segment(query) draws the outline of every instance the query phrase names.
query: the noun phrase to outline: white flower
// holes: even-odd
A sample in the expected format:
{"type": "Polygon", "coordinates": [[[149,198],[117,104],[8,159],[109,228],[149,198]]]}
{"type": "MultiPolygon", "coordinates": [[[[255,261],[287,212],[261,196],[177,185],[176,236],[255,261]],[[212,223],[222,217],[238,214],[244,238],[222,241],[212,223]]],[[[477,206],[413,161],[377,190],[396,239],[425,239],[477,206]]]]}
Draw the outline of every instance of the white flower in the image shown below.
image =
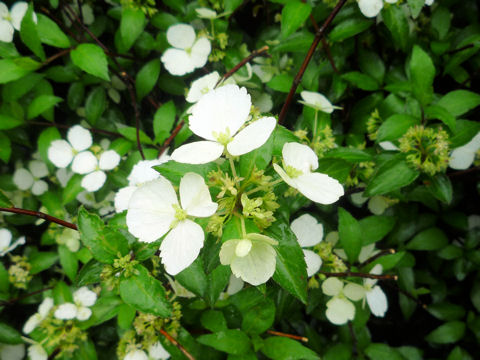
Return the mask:
{"type": "Polygon", "coordinates": [[[399,149],[395,144],[389,141],[382,141],[384,142],[379,142],[379,144],[378,144],[383,150],[390,151],[398,151],[399,149]]]}
{"type": "Polygon", "coordinates": [[[48,190],[48,184],[44,181],[40,179],[48,175],[48,169],[45,163],[41,161],[37,160],[33,160],[29,162],[28,169],[22,168],[16,170],[13,176],[13,181],[17,187],[21,190],[27,190],[31,189],[33,195],[41,195],[48,190]]]}
{"type": "MultiPolygon", "coordinates": [[[[350,320],[353,320],[355,315],[355,307],[349,299],[356,301],[360,299],[355,291],[357,289],[349,286],[350,284],[344,287],[344,282],[334,277],[329,277],[322,284],[322,290],[325,295],[334,296],[327,303],[326,315],[328,320],[334,324],[338,325],[342,325],[346,323],[350,320]]],[[[358,286],[363,289],[359,284],[358,286]]],[[[356,283],[351,285],[357,285],[356,283]]]]}
{"type": "Polygon", "coordinates": [[[344,193],[343,186],[336,180],[325,174],[311,172],[317,169],[318,165],[318,158],[314,151],[306,145],[293,142],[287,143],[283,146],[282,152],[284,169],[277,164],[273,164],[274,169],[287,184],[296,189],[306,197],[315,202],[323,204],[331,204],[337,201],[344,193]]]}
{"type": "Polygon", "coordinates": [[[453,150],[450,156],[449,166],[454,169],[459,170],[464,170],[470,167],[474,161],[477,152],[480,148],[480,131],[466,144],[453,150]]]}
{"type": "Polygon", "coordinates": [[[434,2],[434,0],[425,0],[425,5],[431,6],[434,2]]]}
{"type": "Polygon", "coordinates": [[[28,334],[34,330],[48,315],[50,311],[54,305],[53,299],[49,297],[46,297],[39,306],[37,313],[31,316],[24,325],[23,330],[24,334],[28,334]]]}
{"type": "Polygon", "coordinates": [[[358,5],[360,10],[364,16],[371,18],[376,16],[379,14],[383,7],[383,0],[358,0],[358,5]]]}
{"type": "MultiPolygon", "coordinates": [[[[302,248],[315,246],[322,241],[323,235],[323,225],[317,221],[314,217],[308,214],[304,214],[293,221],[290,226],[297,239],[297,240],[302,248]]],[[[312,276],[317,272],[318,272],[322,264],[322,260],[320,256],[312,250],[302,249],[304,254],[305,260],[307,267],[307,273],[308,277],[312,276]]]]}
{"type": "Polygon", "coordinates": [[[202,37],[196,40],[195,30],[192,26],[185,24],[177,24],[169,27],[167,31],[167,41],[173,47],[167,49],[162,55],[161,60],[166,68],[171,74],[180,76],[192,72],[196,68],[202,68],[206,63],[211,50],[211,46],[210,42],[206,37],[202,37]]]}
{"type": "Polygon", "coordinates": [[[303,104],[316,110],[321,111],[327,113],[332,113],[335,109],[339,109],[339,107],[333,106],[327,98],[323,95],[317,92],[306,91],[302,91],[301,94],[302,100],[299,100],[299,103],[303,104]]]}
{"type": "Polygon", "coordinates": [[[229,281],[229,282],[226,293],[229,295],[233,295],[240,291],[243,287],[244,285],[244,281],[240,278],[236,276],[233,274],[231,274],[229,281]]]}
{"type": "MultiPolygon", "coordinates": [[[[378,317],[383,317],[387,310],[388,306],[388,302],[385,294],[380,287],[376,285],[377,281],[376,279],[365,278],[364,283],[365,293],[367,302],[370,309],[373,314],[378,317]]],[[[374,274],[378,275],[382,273],[383,269],[381,265],[377,264],[371,269],[370,274],[374,274]]]]}
{"type": "Polygon", "coordinates": [[[220,79],[221,78],[217,71],[213,72],[203,76],[192,82],[188,93],[186,98],[186,102],[195,103],[200,100],[200,98],[215,88],[215,86],[220,79]]]}
{"type": "Polygon", "coordinates": [[[23,236],[19,238],[14,242],[12,244],[12,233],[7,229],[0,229],[0,257],[2,257],[9,252],[15,249],[17,246],[25,244],[25,237],[23,236]]]}
{"type": "Polygon", "coordinates": [[[0,359],[11,360],[21,360],[24,358],[25,354],[25,348],[24,344],[11,345],[7,344],[0,344],[0,359]]]}
{"type": "Polygon", "coordinates": [[[140,350],[137,349],[137,350],[130,351],[124,358],[123,360],[149,360],[148,357],[148,356],[144,351],[140,350]]]}
{"type": "Polygon", "coordinates": [[[38,343],[35,343],[28,348],[28,355],[30,359],[31,360],[46,360],[48,359],[48,355],[44,348],[38,343]]]}
{"type": "Polygon", "coordinates": [[[209,190],[203,178],[195,173],[187,173],[181,178],[179,190],[181,207],[179,206],[177,196],[171,183],[166,179],[162,177],[151,181],[138,188],[133,194],[129,203],[126,220],[129,231],[141,241],[150,243],[160,238],[168,232],[167,236],[163,240],[160,247],[160,256],[167,272],[171,275],[175,275],[185,269],[197,258],[204,241],[204,234],[201,226],[186,217],[209,217],[216,212],[218,205],[211,201],[209,190]]]}
{"type": "MultiPolygon", "coordinates": [[[[88,159],[91,155],[84,155],[84,151],[92,145],[92,136],[88,130],[79,125],[76,125],[69,129],[67,133],[68,142],[64,140],[53,140],[48,149],[48,158],[57,168],[66,168],[73,160],[75,167],[72,164],[72,170],[81,174],[90,172],[84,170],[83,161],[78,160],[75,162],[76,158],[80,156],[80,160],[83,156],[88,159]]],[[[89,151],[88,153],[94,156],[89,151]]]]}
{"type": "Polygon", "coordinates": [[[57,319],[66,320],[70,320],[76,318],[81,321],[87,320],[91,316],[92,312],[89,307],[93,306],[95,304],[97,297],[96,293],[90,290],[84,286],[75,291],[73,295],[74,303],[66,303],[59,305],[59,306],[54,313],[54,315],[57,319]]]}
{"type": "MultiPolygon", "coordinates": [[[[5,42],[12,42],[13,38],[14,30],[20,30],[21,22],[27,11],[28,7],[28,3],[22,1],[14,3],[9,13],[7,6],[2,2],[0,2],[0,41],[5,42]]],[[[37,23],[37,18],[35,14],[33,14],[33,20],[37,23]]]]}
{"type": "Polygon", "coordinates": [[[206,8],[197,8],[195,10],[199,18],[209,19],[211,20],[216,18],[217,17],[217,13],[214,11],[210,9],[206,8]]]}
{"type": "Polygon", "coordinates": [[[100,189],[104,184],[106,180],[106,171],[114,169],[119,163],[121,159],[119,154],[112,150],[107,150],[101,154],[99,160],[91,153],[87,151],[80,154],[76,157],[72,166],[72,170],[75,172],[74,166],[77,159],[78,159],[83,162],[83,173],[88,174],[82,178],[81,185],[83,188],[90,192],[94,192],[100,189]],[[81,154],[91,154],[80,159],[79,159],[81,154]]]}
{"type": "Polygon", "coordinates": [[[230,265],[232,273],[244,281],[256,286],[266,282],[272,277],[275,271],[276,261],[276,253],[272,245],[277,245],[276,241],[265,235],[251,233],[246,235],[244,239],[232,239],[227,241],[222,244],[219,255],[221,264],[226,265],[230,265]]]}
{"type": "Polygon", "coordinates": [[[219,158],[225,150],[233,156],[243,155],[260,147],[267,141],[276,125],[276,120],[272,117],[264,117],[256,121],[239,131],[248,119],[251,106],[251,99],[245,88],[240,88],[236,85],[229,84],[211,91],[202,97],[193,108],[192,114],[189,119],[189,128],[197,135],[207,140],[200,141],[181,146],[172,153],[172,159],[180,163],[199,164],[208,163],[219,158]]]}
{"type": "Polygon", "coordinates": [[[149,357],[153,360],[165,360],[170,358],[170,353],[166,350],[164,348],[161,343],[162,342],[157,341],[157,342],[150,346],[148,351],[149,353],[149,357]]]}

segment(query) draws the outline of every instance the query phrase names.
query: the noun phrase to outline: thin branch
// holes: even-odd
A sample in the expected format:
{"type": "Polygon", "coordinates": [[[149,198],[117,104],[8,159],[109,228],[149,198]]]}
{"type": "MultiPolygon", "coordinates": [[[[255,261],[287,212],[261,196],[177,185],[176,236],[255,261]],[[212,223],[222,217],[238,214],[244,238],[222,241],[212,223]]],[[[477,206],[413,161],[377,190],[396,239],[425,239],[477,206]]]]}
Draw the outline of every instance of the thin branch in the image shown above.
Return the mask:
{"type": "MultiPolygon", "coordinates": [[[[28,124],[35,125],[43,126],[47,126],[65,129],[69,129],[72,127],[68,125],[54,123],[37,121],[29,121],[28,124]]],[[[95,128],[85,128],[89,131],[93,133],[97,133],[117,137],[123,137],[123,135],[119,133],[109,131],[95,128]]]]}
{"type": "Polygon", "coordinates": [[[357,349],[358,345],[357,346],[358,341],[355,334],[353,326],[351,322],[348,322],[348,326],[349,330],[352,340],[352,352],[355,358],[357,357],[358,351],[357,349]]]}
{"type": "Polygon", "coordinates": [[[13,208],[6,208],[0,207],[0,212],[7,212],[25,215],[31,216],[43,219],[47,221],[56,223],[65,227],[72,228],[70,229],[78,230],[77,225],[57,218],[41,212],[30,210],[12,207],[13,208]]]}
{"type": "Polygon", "coordinates": [[[477,46],[479,46],[474,43],[473,43],[466,45],[457,49],[454,49],[447,52],[447,54],[452,54],[471,48],[477,46]]]}
{"type": "Polygon", "coordinates": [[[5,306],[10,305],[14,303],[34,295],[53,289],[53,286],[49,286],[51,287],[48,287],[29,293],[23,295],[12,299],[0,301],[0,306],[5,306]]]}
{"type": "Polygon", "coordinates": [[[324,275],[327,277],[342,277],[340,278],[349,277],[354,277],[367,278],[381,280],[398,280],[398,276],[396,275],[381,275],[365,273],[351,272],[352,271],[342,272],[326,272],[320,271],[319,273],[324,275]]]}
{"type": "Polygon", "coordinates": [[[460,176],[474,172],[480,170],[480,166],[477,166],[464,170],[453,172],[447,174],[448,177],[455,177],[460,176]]]}
{"type": "Polygon", "coordinates": [[[144,154],[143,151],[140,139],[140,114],[137,103],[136,98],[135,92],[131,84],[127,82],[127,86],[131,99],[132,105],[134,109],[135,115],[136,139],[137,143],[137,147],[143,160],[145,160],[146,159],[144,154]]]}
{"type": "Polygon", "coordinates": [[[160,329],[160,333],[164,336],[175,346],[190,360],[195,360],[195,359],[179,342],[164,330],[162,329],[160,329]]]}
{"type": "Polygon", "coordinates": [[[340,0],[327,18],[323,24],[316,33],[315,37],[309,50],[293,82],[286,100],[281,110],[279,117],[278,123],[281,124],[284,120],[289,107],[297,88],[301,81],[304,73],[316,49],[327,28],[336,16],[347,0],[340,0]]]}
{"type": "Polygon", "coordinates": [[[396,282],[395,285],[390,285],[390,283],[386,283],[387,285],[403,294],[404,295],[418,304],[422,309],[427,310],[427,305],[424,303],[419,299],[408,292],[400,288],[396,282]]]}
{"type": "Polygon", "coordinates": [[[385,249],[367,259],[359,265],[359,268],[361,268],[369,264],[379,258],[386,255],[390,255],[395,253],[395,250],[393,249],[385,249]]]}
{"type": "Polygon", "coordinates": [[[169,137],[164,143],[160,149],[158,155],[159,158],[165,151],[173,140],[177,135],[182,128],[184,124],[184,120],[181,120],[174,129],[169,137]]]}
{"type": "Polygon", "coordinates": [[[218,81],[215,86],[216,87],[222,82],[229,78],[243,66],[247,63],[249,62],[256,57],[261,56],[267,56],[269,55],[265,53],[268,51],[269,47],[267,45],[257,50],[255,50],[250,54],[239,62],[238,64],[229,71],[220,79],[218,81]]]}
{"type": "Polygon", "coordinates": [[[67,48],[69,49],[65,49],[57,53],[46,59],[43,63],[43,65],[46,65],[61,57],[68,54],[72,51],[72,48],[67,48]]]}
{"type": "Polygon", "coordinates": [[[279,332],[272,330],[268,330],[267,333],[277,336],[285,337],[304,342],[308,342],[308,338],[306,337],[296,335],[280,332],[279,332]]]}

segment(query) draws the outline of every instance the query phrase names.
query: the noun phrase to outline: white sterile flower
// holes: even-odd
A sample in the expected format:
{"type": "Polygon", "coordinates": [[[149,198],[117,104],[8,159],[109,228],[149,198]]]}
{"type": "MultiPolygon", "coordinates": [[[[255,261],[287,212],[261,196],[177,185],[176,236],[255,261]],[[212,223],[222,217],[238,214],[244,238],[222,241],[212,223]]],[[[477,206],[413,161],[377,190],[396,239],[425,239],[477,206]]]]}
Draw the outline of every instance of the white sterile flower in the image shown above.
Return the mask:
{"type": "Polygon", "coordinates": [[[153,344],[150,346],[148,351],[150,359],[155,360],[165,360],[170,358],[170,353],[165,349],[161,343],[161,342],[157,341],[157,342],[153,344]]]}
{"type": "Polygon", "coordinates": [[[197,8],[195,10],[199,18],[209,19],[211,20],[216,18],[217,17],[217,13],[214,11],[210,9],[206,8],[197,8]]]}
{"type": "Polygon", "coordinates": [[[7,229],[2,228],[1,230],[0,228],[0,257],[2,257],[9,252],[13,250],[20,245],[26,244],[25,243],[25,237],[23,236],[19,238],[15,241],[12,244],[12,233],[7,229]]]}
{"type": "Polygon", "coordinates": [[[33,160],[29,162],[28,169],[22,168],[16,170],[13,176],[13,181],[17,187],[21,190],[27,190],[31,189],[33,195],[41,195],[48,190],[48,184],[44,181],[40,179],[48,175],[48,169],[45,163],[41,161],[37,160],[33,160]]]}
{"type": "Polygon", "coordinates": [[[311,172],[318,168],[318,157],[311,148],[306,145],[293,142],[284,144],[282,151],[284,169],[277,164],[273,164],[274,169],[287,184],[296,189],[306,197],[315,202],[323,204],[331,204],[337,201],[344,193],[343,186],[335,179],[325,174],[311,172]]]}
{"type": "MultiPolygon", "coordinates": [[[[315,246],[322,241],[323,235],[323,225],[317,221],[314,217],[308,214],[304,214],[293,221],[290,226],[299,243],[302,248],[315,246]]],[[[305,260],[307,267],[307,273],[308,277],[312,276],[317,272],[318,272],[322,264],[322,260],[320,256],[312,250],[303,249],[305,260]]]]}
{"type": "Polygon", "coordinates": [[[66,303],[59,305],[59,306],[54,313],[54,315],[57,319],[66,320],[70,320],[75,318],[81,321],[87,320],[91,316],[92,312],[89,307],[93,306],[95,304],[97,297],[96,293],[90,290],[84,286],[75,291],[73,295],[74,303],[66,303]]]}
{"type": "Polygon", "coordinates": [[[218,72],[216,71],[203,76],[192,82],[186,98],[186,102],[195,103],[200,100],[200,98],[215,88],[215,86],[220,79],[221,78],[218,72]]]}
{"type": "MultiPolygon", "coordinates": [[[[76,125],[69,129],[67,136],[68,141],[64,140],[53,140],[48,149],[48,158],[57,168],[65,168],[73,161],[75,162],[77,156],[86,157],[87,161],[90,155],[82,155],[92,144],[92,136],[88,130],[79,125],[76,125]]],[[[74,169],[72,165],[72,171],[77,172],[75,169],[82,171],[85,158],[76,164],[74,169]]],[[[80,174],[90,172],[88,171],[84,172],[78,172],[80,174]]],[[[89,151],[89,153],[93,156],[89,151]]]]}
{"type": "MultiPolygon", "coordinates": [[[[367,302],[371,311],[374,315],[379,317],[383,317],[387,311],[388,305],[387,297],[380,287],[381,286],[376,285],[377,281],[376,279],[365,278],[364,280],[365,294],[367,302]]],[[[370,273],[378,275],[382,273],[383,269],[381,265],[377,264],[371,269],[370,273]]]]}
{"type": "MultiPolygon", "coordinates": [[[[9,13],[6,3],[0,2],[0,41],[5,42],[12,42],[13,38],[14,30],[20,30],[21,22],[26,13],[28,9],[28,3],[23,1],[14,3],[9,13]]],[[[33,20],[37,23],[37,18],[35,14],[33,14],[33,20]]]]}
{"type": "Polygon", "coordinates": [[[25,354],[25,345],[23,344],[12,345],[6,344],[0,344],[0,359],[11,360],[21,360],[24,358],[25,354]]]}
{"type": "Polygon", "coordinates": [[[218,204],[212,202],[209,190],[204,180],[199,174],[189,172],[185,174],[181,179],[179,188],[181,208],[179,205],[176,193],[171,183],[166,179],[162,177],[151,181],[138,188],[133,194],[129,203],[126,220],[129,231],[141,241],[150,243],[160,238],[168,232],[167,236],[163,240],[160,247],[160,256],[168,274],[175,275],[189,266],[197,258],[204,241],[204,233],[200,225],[189,219],[188,216],[197,217],[209,217],[216,212],[218,204]]]}
{"type": "Polygon", "coordinates": [[[425,0],[425,5],[431,6],[434,2],[434,0],[425,0]]]}
{"type": "Polygon", "coordinates": [[[278,245],[276,241],[267,236],[250,232],[244,239],[234,239],[228,240],[222,244],[219,255],[221,264],[226,265],[230,265],[232,273],[244,281],[256,286],[266,282],[272,277],[275,271],[276,261],[276,252],[272,245],[278,245]]]}
{"type": "Polygon", "coordinates": [[[190,143],[177,148],[171,155],[172,159],[180,163],[199,164],[207,163],[218,159],[225,151],[234,156],[243,155],[260,147],[267,141],[276,125],[276,120],[272,117],[263,117],[240,130],[248,119],[251,106],[251,99],[245,88],[240,88],[236,85],[229,84],[211,91],[202,97],[193,108],[189,121],[189,126],[192,132],[207,140],[190,143]]]}
{"type": "Polygon", "coordinates": [[[355,307],[352,302],[347,299],[351,296],[357,300],[361,299],[351,294],[348,288],[344,286],[344,282],[334,277],[329,277],[322,284],[322,290],[325,295],[334,296],[327,303],[326,315],[329,321],[337,325],[342,325],[346,323],[350,320],[353,320],[355,315],[355,307]]]}
{"type": "Polygon", "coordinates": [[[299,103],[312,108],[316,110],[321,111],[327,113],[332,113],[336,109],[340,108],[336,106],[333,106],[327,98],[323,95],[317,92],[306,91],[302,91],[301,94],[302,100],[299,100],[299,103]]]}
{"type": "Polygon", "coordinates": [[[144,351],[140,350],[136,349],[138,350],[129,351],[131,352],[127,353],[123,360],[149,360],[148,356],[144,351]]]}
{"type": "Polygon", "coordinates": [[[364,16],[371,18],[376,16],[379,14],[383,7],[383,0],[358,0],[358,5],[360,10],[364,16]]]}
{"type": "Polygon", "coordinates": [[[480,131],[466,144],[457,148],[453,150],[450,156],[449,166],[454,169],[459,170],[464,170],[470,167],[474,161],[477,151],[480,150],[480,131]]]}
{"type": "Polygon", "coordinates": [[[211,45],[209,40],[205,37],[201,37],[197,40],[194,29],[191,25],[185,24],[177,24],[169,27],[167,31],[167,41],[173,47],[167,49],[162,55],[161,60],[167,70],[173,75],[180,76],[192,72],[196,68],[202,68],[206,63],[211,50],[211,45]]]}
{"type": "Polygon", "coordinates": [[[399,149],[395,144],[389,141],[382,141],[384,142],[379,142],[379,144],[378,144],[383,150],[390,151],[398,151],[399,149]]]}
{"type": "MultiPolygon", "coordinates": [[[[81,186],[85,189],[90,192],[94,192],[100,189],[104,184],[106,180],[106,175],[105,171],[111,170],[115,168],[119,163],[121,159],[120,155],[113,150],[107,150],[101,154],[99,160],[90,152],[83,152],[83,154],[90,154],[93,156],[88,158],[90,159],[84,161],[85,166],[88,162],[88,171],[83,173],[88,174],[82,179],[81,186]]],[[[72,168],[74,171],[75,160],[77,160],[81,154],[78,155],[74,161],[72,168]]],[[[83,168],[87,171],[87,166],[83,168]]]]}
{"type": "Polygon", "coordinates": [[[38,343],[36,343],[28,347],[28,355],[30,360],[46,360],[48,359],[48,355],[44,348],[38,343]]]}
{"type": "Polygon", "coordinates": [[[77,307],[75,304],[71,303],[65,303],[58,306],[54,313],[54,317],[61,320],[70,320],[75,318],[77,314],[77,307]]]}
{"type": "Polygon", "coordinates": [[[31,316],[24,325],[23,330],[24,333],[27,334],[31,333],[48,315],[50,311],[54,305],[53,299],[49,297],[46,297],[39,306],[37,313],[31,316]]]}

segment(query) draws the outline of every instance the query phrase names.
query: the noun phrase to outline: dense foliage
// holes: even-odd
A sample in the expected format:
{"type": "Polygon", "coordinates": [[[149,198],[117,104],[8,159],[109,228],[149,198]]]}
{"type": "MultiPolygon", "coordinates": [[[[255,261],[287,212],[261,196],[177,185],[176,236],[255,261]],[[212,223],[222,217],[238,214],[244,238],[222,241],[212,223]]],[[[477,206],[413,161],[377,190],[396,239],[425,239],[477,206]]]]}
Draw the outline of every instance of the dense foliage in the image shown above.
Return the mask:
{"type": "Polygon", "coordinates": [[[394,360],[437,359],[462,360],[477,358],[480,335],[480,216],[479,200],[480,98],[480,41],[479,6],[475,0],[196,0],[39,0],[0,4],[0,358],[9,360],[84,359],[349,359],[394,360]]]}

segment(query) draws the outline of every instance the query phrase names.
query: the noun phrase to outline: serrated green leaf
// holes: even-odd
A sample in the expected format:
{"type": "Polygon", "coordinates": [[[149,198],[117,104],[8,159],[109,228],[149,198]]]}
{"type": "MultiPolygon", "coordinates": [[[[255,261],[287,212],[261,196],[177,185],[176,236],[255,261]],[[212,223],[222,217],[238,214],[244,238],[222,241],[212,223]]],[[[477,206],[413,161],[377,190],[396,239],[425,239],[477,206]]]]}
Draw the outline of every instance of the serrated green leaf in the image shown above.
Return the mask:
{"type": "MultiPolygon", "coordinates": [[[[136,144],[137,142],[137,138],[136,134],[137,130],[135,127],[120,127],[122,128],[118,128],[118,132],[126,138],[136,144]]],[[[140,136],[139,135],[141,144],[146,144],[150,145],[154,143],[153,142],[148,135],[146,135],[144,131],[140,130],[139,132],[140,136]]]]}
{"type": "Polygon", "coordinates": [[[357,71],[352,71],[342,75],[342,79],[350,83],[354,86],[360,89],[368,91],[374,91],[379,89],[379,83],[375,79],[370,76],[357,71]]]}
{"type": "Polygon", "coordinates": [[[56,252],[34,252],[29,257],[30,266],[31,264],[30,274],[34,275],[48,269],[57,262],[59,257],[56,252]]]}
{"type": "Polygon", "coordinates": [[[9,115],[1,114],[0,115],[0,130],[5,130],[14,128],[19,126],[23,124],[24,123],[22,119],[19,119],[9,115]]]}
{"type": "Polygon", "coordinates": [[[75,280],[78,269],[78,261],[74,253],[72,253],[65,245],[61,245],[58,247],[59,259],[60,263],[65,273],[72,282],[75,280]]]}
{"type": "Polygon", "coordinates": [[[22,42],[36,55],[43,61],[45,60],[45,53],[41,44],[41,41],[37,31],[37,25],[34,21],[33,14],[33,3],[31,3],[21,22],[20,35],[22,42]]]}
{"type": "Polygon", "coordinates": [[[426,186],[432,194],[439,200],[447,204],[451,203],[453,195],[453,191],[451,182],[449,178],[444,174],[437,174],[436,176],[430,179],[430,183],[426,186]]]}
{"type": "Polygon", "coordinates": [[[202,262],[200,256],[188,267],[176,275],[175,278],[180,284],[188,290],[201,297],[204,297],[207,290],[208,284],[207,276],[204,271],[202,262]]]}
{"type": "Polygon", "coordinates": [[[9,344],[18,344],[23,343],[22,336],[16,329],[2,322],[1,324],[0,322],[0,343],[9,344]]]}
{"type": "Polygon", "coordinates": [[[385,344],[377,343],[372,343],[365,349],[365,353],[370,360],[403,360],[403,357],[399,354],[397,350],[385,344]]]}
{"type": "Polygon", "coordinates": [[[464,322],[458,321],[452,321],[444,324],[438,327],[427,335],[425,339],[429,342],[440,344],[445,344],[454,343],[461,339],[464,335],[466,326],[464,322]]]}
{"type": "Polygon", "coordinates": [[[205,179],[208,173],[213,170],[217,170],[217,165],[213,163],[198,165],[186,164],[180,163],[173,161],[169,161],[165,163],[158,166],[152,167],[156,170],[162,175],[174,183],[179,183],[181,178],[188,172],[194,172],[200,175],[205,179]]]}
{"type": "Polygon", "coordinates": [[[278,360],[318,360],[321,358],[315,352],[296,341],[285,337],[269,337],[264,340],[263,346],[261,349],[262,353],[271,359],[278,360]]]}
{"type": "Polygon", "coordinates": [[[374,24],[374,22],[370,20],[363,18],[348,18],[339,23],[330,31],[329,36],[330,41],[335,42],[339,42],[352,37],[364,31],[374,24]]]}
{"type": "Polygon", "coordinates": [[[259,292],[257,288],[247,288],[235,294],[229,298],[230,303],[236,306],[242,315],[242,330],[251,335],[255,334],[259,335],[267,330],[272,326],[275,319],[275,306],[273,301],[259,292]]]}
{"type": "Polygon", "coordinates": [[[451,131],[455,131],[456,127],[456,120],[454,116],[447,110],[443,107],[439,105],[429,105],[425,110],[424,115],[427,120],[436,119],[442,121],[451,131]]]}
{"type": "Polygon", "coordinates": [[[359,162],[372,161],[372,155],[365,151],[360,149],[352,148],[340,147],[335,148],[329,151],[325,154],[325,158],[336,158],[345,160],[351,162],[355,163],[359,162]]]}
{"type": "Polygon", "coordinates": [[[396,221],[395,217],[389,216],[380,215],[380,216],[373,215],[359,220],[359,224],[361,229],[362,247],[376,242],[382,239],[392,230],[394,226],[396,221]]]}
{"type": "Polygon", "coordinates": [[[138,37],[142,32],[145,26],[145,16],[144,12],[140,9],[133,8],[129,7],[123,9],[121,17],[120,25],[120,29],[119,29],[122,41],[123,48],[121,49],[124,51],[128,51],[138,37]]]}
{"type": "Polygon", "coordinates": [[[455,90],[448,93],[441,98],[437,103],[437,105],[441,106],[447,110],[451,114],[456,117],[460,116],[475,108],[480,105],[480,94],[465,90],[455,90]]]}
{"type": "Polygon", "coordinates": [[[76,286],[79,287],[100,282],[100,276],[105,265],[93,259],[92,259],[83,266],[77,276],[75,280],[76,286]]]}
{"type": "Polygon", "coordinates": [[[46,16],[42,14],[37,14],[37,30],[40,41],[48,45],[60,48],[70,48],[70,42],[68,38],[56,23],[46,16]]]}
{"type": "Polygon", "coordinates": [[[227,330],[227,324],[224,316],[221,311],[211,310],[206,310],[202,315],[200,321],[203,327],[213,332],[217,332],[227,330]]]}
{"type": "Polygon", "coordinates": [[[21,58],[7,59],[0,59],[0,84],[4,84],[21,78],[26,75],[34,71],[39,68],[41,64],[27,57],[19,57],[21,58]]]}
{"type": "Polygon", "coordinates": [[[97,45],[93,44],[79,44],[70,54],[73,63],[81,69],[87,73],[98,77],[109,82],[110,78],[108,72],[108,65],[107,58],[105,54],[101,48],[97,45]]]}
{"type": "Polygon", "coordinates": [[[433,82],[435,75],[435,67],[430,57],[422,48],[416,45],[413,48],[410,61],[410,80],[412,83],[413,92],[418,101],[424,106],[429,104],[433,97],[433,82]]]}
{"type": "Polygon", "coordinates": [[[382,9],[382,14],[384,22],[390,33],[393,39],[393,44],[395,48],[400,49],[405,52],[408,50],[411,41],[410,36],[410,29],[407,16],[403,10],[401,6],[389,6],[382,9]]]}
{"type": "Polygon", "coordinates": [[[405,161],[395,159],[386,163],[379,168],[377,172],[372,178],[368,184],[365,191],[365,195],[370,196],[385,194],[401,188],[410,184],[419,176],[419,172],[410,168],[405,161]]]}
{"type": "Polygon", "coordinates": [[[395,114],[386,119],[381,125],[378,130],[377,139],[379,142],[384,141],[389,141],[396,140],[405,134],[406,131],[411,127],[420,124],[420,119],[414,117],[410,115],[404,114],[395,114]]]}
{"type": "Polygon", "coordinates": [[[52,95],[41,95],[37,97],[29,104],[27,112],[27,118],[32,119],[40,115],[46,111],[53,107],[57,104],[63,101],[63,99],[59,97],[52,95]]]}

